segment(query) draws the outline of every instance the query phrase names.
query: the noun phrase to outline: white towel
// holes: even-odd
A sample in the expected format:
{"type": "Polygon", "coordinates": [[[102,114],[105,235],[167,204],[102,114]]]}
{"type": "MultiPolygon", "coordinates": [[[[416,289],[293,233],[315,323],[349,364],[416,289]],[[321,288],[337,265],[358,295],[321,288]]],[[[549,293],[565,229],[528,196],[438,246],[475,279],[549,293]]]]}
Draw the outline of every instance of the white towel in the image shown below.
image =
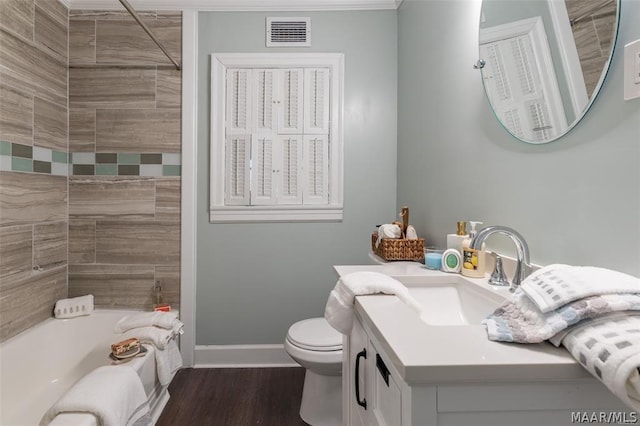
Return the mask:
{"type": "Polygon", "coordinates": [[[599,294],[626,293],[640,293],[640,279],[623,273],[607,269],[595,267],[584,267],[554,264],[542,268],[534,272],[523,281],[521,288],[538,307],[544,313],[549,312],[572,301],[599,294]]]}
{"type": "Polygon", "coordinates": [[[175,372],[182,367],[183,361],[176,340],[174,339],[169,342],[164,350],[159,349],[155,349],[156,368],[157,370],[158,379],[161,385],[165,386],[169,384],[175,372]]]}
{"type": "Polygon", "coordinates": [[[343,334],[348,334],[351,330],[353,322],[353,305],[355,300],[355,296],[381,293],[393,295],[394,294],[402,300],[411,308],[419,313],[421,308],[417,301],[409,294],[408,290],[402,283],[387,275],[375,272],[367,271],[355,272],[344,276],[339,279],[330,294],[325,309],[325,317],[331,326],[343,334]]]}
{"type": "Polygon", "coordinates": [[[41,426],[48,425],[58,414],[73,412],[90,413],[96,416],[101,426],[127,426],[132,425],[139,426],[148,425],[152,423],[146,396],[142,382],[135,370],[128,366],[121,365],[117,366],[102,366],[86,375],[75,384],[46,412],[41,421],[41,426]]]}
{"type": "Polygon", "coordinates": [[[165,329],[153,326],[140,327],[128,330],[123,335],[123,339],[135,337],[139,339],[141,343],[153,344],[157,349],[165,350],[169,342],[180,334],[182,334],[182,329],[184,325],[181,321],[177,320],[172,329],[165,329]]]}
{"type": "Polygon", "coordinates": [[[593,375],[604,383],[611,391],[631,408],[636,411],[640,411],[640,346],[640,313],[634,312],[608,314],[595,319],[584,321],[570,329],[562,341],[562,343],[580,363],[593,375]]]}
{"type": "Polygon", "coordinates": [[[54,310],[54,316],[60,319],[71,318],[79,316],[88,315],[92,313],[94,309],[94,296],[90,294],[88,295],[72,298],[58,300],[55,305],[54,310]]]}
{"type": "Polygon", "coordinates": [[[378,227],[378,237],[375,245],[377,249],[380,243],[383,238],[389,238],[398,239],[402,237],[402,231],[398,225],[392,224],[383,224],[378,227]]]}
{"type": "Polygon", "coordinates": [[[114,332],[118,334],[136,328],[151,326],[159,327],[165,329],[173,329],[178,323],[178,318],[177,313],[173,312],[143,312],[121,318],[114,327],[114,332]]]}

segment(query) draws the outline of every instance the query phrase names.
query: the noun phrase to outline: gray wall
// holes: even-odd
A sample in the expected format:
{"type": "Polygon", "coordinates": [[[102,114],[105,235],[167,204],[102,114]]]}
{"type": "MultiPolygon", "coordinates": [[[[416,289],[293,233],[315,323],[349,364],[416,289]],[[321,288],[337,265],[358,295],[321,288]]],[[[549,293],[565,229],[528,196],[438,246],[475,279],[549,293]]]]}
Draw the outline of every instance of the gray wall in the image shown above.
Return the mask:
{"type": "MultiPolygon", "coordinates": [[[[498,224],[510,226],[520,231],[529,242],[533,261],[542,264],[558,262],[602,266],[640,275],[640,116],[640,99],[624,102],[623,97],[623,45],[640,37],[640,1],[622,0],[620,31],[610,71],[600,94],[585,118],[568,135],[553,143],[542,145],[530,145],[518,141],[501,128],[485,99],[479,73],[471,67],[478,57],[477,38],[479,4],[475,1],[425,1],[405,0],[399,10],[398,206],[407,202],[413,207],[412,218],[419,232],[426,235],[428,243],[445,244],[445,234],[455,231],[456,220],[481,220],[487,225],[498,224]]],[[[502,250],[510,245],[503,238],[496,236],[489,240],[489,246],[502,250]]]]}
{"type": "MultiPolygon", "coordinates": [[[[199,14],[198,67],[199,76],[198,181],[198,219],[196,313],[196,341],[198,345],[282,343],[290,324],[300,319],[322,315],[328,295],[337,280],[331,265],[366,263],[371,235],[375,225],[393,220],[396,215],[397,83],[397,11],[371,12],[269,13],[269,16],[311,16],[312,47],[298,51],[341,52],[345,54],[345,99],[344,158],[345,162],[344,219],[342,223],[240,224],[210,224],[208,220],[209,178],[209,108],[210,84],[209,54],[213,52],[264,52],[265,13],[203,13],[199,14]]],[[[280,49],[291,53],[295,49],[280,49]]]]}

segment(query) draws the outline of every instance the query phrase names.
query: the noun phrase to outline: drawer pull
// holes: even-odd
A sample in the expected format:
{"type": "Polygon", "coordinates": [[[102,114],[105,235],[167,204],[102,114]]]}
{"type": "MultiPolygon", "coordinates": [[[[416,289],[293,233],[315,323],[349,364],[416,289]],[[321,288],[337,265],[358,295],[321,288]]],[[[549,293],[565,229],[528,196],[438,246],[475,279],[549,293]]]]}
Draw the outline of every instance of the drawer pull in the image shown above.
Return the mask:
{"type": "Polygon", "coordinates": [[[361,406],[366,410],[367,408],[367,403],[366,398],[360,399],[360,389],[359,376],[360,370],[359,366],[361,357],[366,360],[366,349],[364,349],[356,355],[355,368],[355,388],[356,400],[357,404],[361,406]]]}
{"type": "Polygon", "coordinates": [[[376,353],[376,366],[378,370],[383,378],[387,386],[389,386],[389,377],[390,373],[384,362],[378,353],[377,355],[376,353]]]}

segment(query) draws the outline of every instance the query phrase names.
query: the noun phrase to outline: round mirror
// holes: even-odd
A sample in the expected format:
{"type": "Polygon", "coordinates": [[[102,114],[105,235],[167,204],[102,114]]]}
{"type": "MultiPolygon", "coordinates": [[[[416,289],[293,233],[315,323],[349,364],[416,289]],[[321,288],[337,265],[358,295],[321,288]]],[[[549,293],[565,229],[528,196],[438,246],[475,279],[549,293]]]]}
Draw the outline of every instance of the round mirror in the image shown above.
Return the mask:
{"type": "Polygon", "coordinates": [[[480,58],[476,67],[481,69],[483,82],[488,99],[498,120],[512,135],[525,142],[538,144],[550,142],[559,138],[573,128],[586,113],[598,93],[608,69],[616,39],[620,6],[617,0],[483,0],[482,5],[479,30],[480,58]]]}

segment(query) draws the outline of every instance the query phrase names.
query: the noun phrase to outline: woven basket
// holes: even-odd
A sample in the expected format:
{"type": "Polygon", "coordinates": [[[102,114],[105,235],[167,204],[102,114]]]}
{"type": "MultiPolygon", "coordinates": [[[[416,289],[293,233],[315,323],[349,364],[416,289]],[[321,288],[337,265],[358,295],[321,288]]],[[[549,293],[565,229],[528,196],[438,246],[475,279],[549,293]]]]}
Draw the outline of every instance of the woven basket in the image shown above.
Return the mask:
{"type": "Polygon", "coordinates": [[[371,235],[371,246],[373,253],[388,261],[419,261],[424,262],[424,238],[412,239],[403,239],[383,238],[377,248],[376,243],[378,236],[377,231],[371,235]]]}

